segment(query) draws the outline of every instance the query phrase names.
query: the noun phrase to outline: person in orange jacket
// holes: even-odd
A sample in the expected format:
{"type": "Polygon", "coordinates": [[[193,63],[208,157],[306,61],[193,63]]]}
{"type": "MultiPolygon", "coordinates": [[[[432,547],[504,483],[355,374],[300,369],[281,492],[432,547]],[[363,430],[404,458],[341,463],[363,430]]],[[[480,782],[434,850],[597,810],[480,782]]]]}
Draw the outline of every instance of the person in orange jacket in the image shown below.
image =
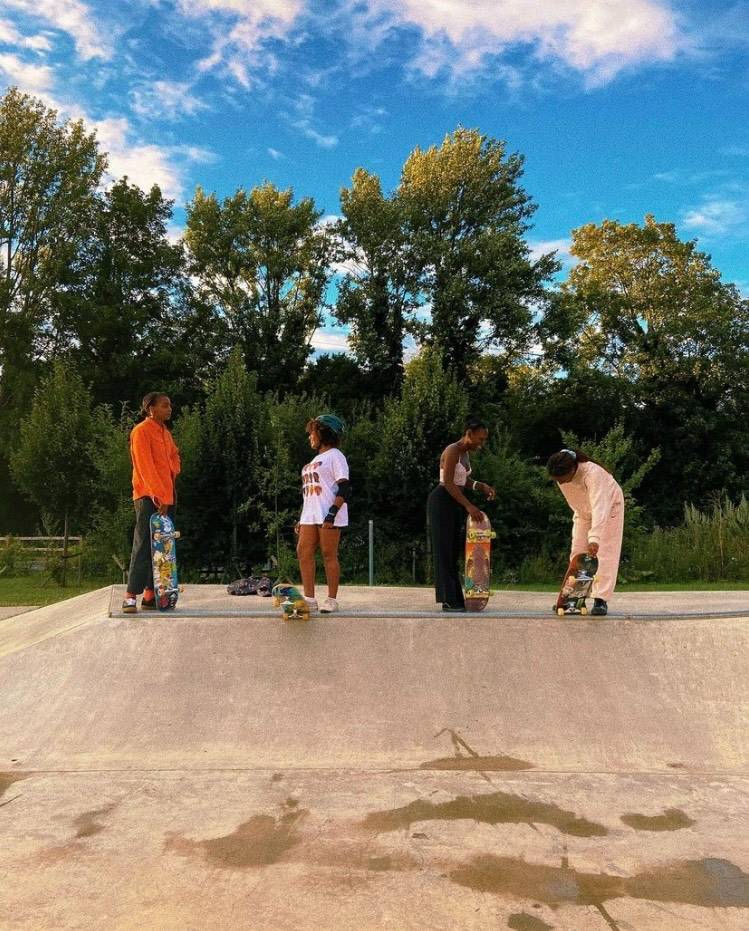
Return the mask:
{"type": "Polygon", "coordinates": [[[141,609],[153,611],[156,607],[150,546],[150,517],[157,511],[171,516],[176,498],[175,480],[180,471],[180,458],[178,449],[166,424],[172,413],[171,401],[165,393],[151,392],[144,397],[141,409],[144,419],[133,428],[130,435],[130,453],[133,466],[132,481],[136,520],[126,593],[122,608],[124,613],[135,613],[137,609],[137,596],[142,593],[141,609]]]}

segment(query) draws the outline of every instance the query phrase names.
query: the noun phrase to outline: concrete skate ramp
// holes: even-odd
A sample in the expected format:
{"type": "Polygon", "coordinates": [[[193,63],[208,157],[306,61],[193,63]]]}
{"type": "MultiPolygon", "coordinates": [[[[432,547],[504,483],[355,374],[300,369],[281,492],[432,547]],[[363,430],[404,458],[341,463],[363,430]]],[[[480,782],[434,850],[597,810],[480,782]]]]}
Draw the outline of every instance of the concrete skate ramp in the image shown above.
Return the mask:
{"type": "Polygon", "coordinates": [[[307,624],[283,623],[277,616],[212,618],[145,615],[108,618],[109,589],[0,622],[0,770],[96,770],[339,769],[376,771],[403,768],[608,773],[643,772],[745,773],[749,769],[749,621],[742,618],[689,618],[647,622],[623,619],[496,618],[466,615],[424,618],[320,617],[307,624]]]}

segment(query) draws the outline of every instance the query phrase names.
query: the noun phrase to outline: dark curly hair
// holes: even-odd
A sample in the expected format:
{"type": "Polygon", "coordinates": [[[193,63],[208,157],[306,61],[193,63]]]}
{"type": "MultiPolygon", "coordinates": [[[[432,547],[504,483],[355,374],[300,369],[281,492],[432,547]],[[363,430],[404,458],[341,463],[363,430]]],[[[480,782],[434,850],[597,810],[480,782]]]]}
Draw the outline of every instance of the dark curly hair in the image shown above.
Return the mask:
{"type": "Polygon", "coordinates": [[[315,419],[312,419],[307,422],[305,429],[307,434],[311,433],[313,429],[317,432],[323,445],[331,447],[338,447],[340,443],[340,437],[327,425],[315,419]]]}

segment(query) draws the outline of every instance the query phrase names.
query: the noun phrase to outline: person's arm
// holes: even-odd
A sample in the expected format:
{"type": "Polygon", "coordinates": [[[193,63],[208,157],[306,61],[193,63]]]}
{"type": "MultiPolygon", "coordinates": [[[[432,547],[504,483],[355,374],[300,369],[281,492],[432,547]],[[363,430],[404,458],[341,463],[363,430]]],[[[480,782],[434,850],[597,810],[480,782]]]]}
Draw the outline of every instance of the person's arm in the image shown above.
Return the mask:
{"type": "Polygon", "coordinates": [[[483,512],[465,497],[459,486],[455,485],[454,478],[455,470],[459,457],[459,450],[456,444],[452,444],[443,452],[443,485],[448,492],[468,513],[471,518],[478,521],[483,520],[483,512]]]}
{"type": "Polygon", "coordinates": [[[494,488],[487,483],[486,483],[468,478],[466,483],[470,483],[472,490],[482,493],[489,501],[493,501],[496,496],[496,492],[494,488]]]}
{"type": "Polygon", "coordinates": [[[585,482],[590,502],[591,518],[591,527],[588,533],[588,552],[593,556],[597,555],[604,524],[608,516],[610,503],[610,484],[607,480],[609,476],[602,468],[590,470],[585,482]]]}
{"type": "Polygon", "coordinates": [[[348,478],[341,478],[336,480],[337,484],[337,491],[336,496],[323,522],[323,527],[332,528],[336,517],[343,504],[348,502],[351,491],[351,486],[348,478]]]}
{"type": "Polygon", "coordinates": [[[131,435],[131,456],[134,464],[144,481],[148,495],[152,500],[156,508],[160,510],[166,506],[161,503],[157,490],[159,479],[152,452],[150,438],[145,430],[135,429],[131,435]]]}

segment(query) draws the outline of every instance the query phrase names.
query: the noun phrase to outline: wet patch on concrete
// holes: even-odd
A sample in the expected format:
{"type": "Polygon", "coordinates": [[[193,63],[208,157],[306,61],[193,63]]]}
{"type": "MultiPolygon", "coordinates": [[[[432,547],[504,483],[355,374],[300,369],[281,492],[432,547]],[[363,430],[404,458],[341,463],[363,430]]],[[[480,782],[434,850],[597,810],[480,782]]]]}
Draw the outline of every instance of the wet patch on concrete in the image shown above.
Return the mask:
{"type": "Polygon", "coordinates": [[[441,770],[491,772],[528,770],[534,768],[534,764],[523,760],[507,756],[453,756],[427,761],[421,764],[419,768],[423,770],[441,770]]]}
{"type": "Polygon", "coordinates": [[[509,823],[548,824],[565,834],[582,837],[606,836],[609,831],[602,825],[588,820],[552,804],[528,800],[519,796],[501,792],[471,796],[460,796],[448,802],[436,803],[420,799],[400,808],[370,813],[361,824],[369,830],[390,831],[408,828],[415,822],[434,820],[452,820],[469,819],[489,824],[509,823]]]}
{"type": "Polygon", "coordinates": [[[21,772],[0,772],[0,797],[2,797],[7,790],[13,783],[25,779],[29,774],[21,772]]]}
{"type": "Polygon", "coordinates": [[[267,815],[257,815],[240,824],[231,834],[199,841],[195,841],[178,834],[167,835],[164,848],[185,856],[203,854],[208,862],[217,867],[239,869],[269,865],[279,861],[286,852],[301,841],[297,828],[300,822],[308,813],[305,809],[298,808],[298,803],[294,802],[293,810],[288,810],[286,805],[282,806],[284,812],[278,817],[267,815]]]}
{"type": "Polygon", "coordinates": [[[665,809],[662,815],[650,816],[634,813],[629,813],[621,816],[621,821],[636,830],[647,831],[674,831],[683,829],[693,826],[697,822],[678,809],[665,809]]]}
{"type": "Polygon", "coordinates": [[[93,836],[105,830],[106,826],[97,820],[109,814],[117,807],[115,803],[105,807],[83,813],[74,819],[74,824],[77,830],[75,837],[78,839],[93,836]]]}
{"type": "Polygon", "coordinates": [[[524,913],[513,913],[508,920],[508,927],[514,931],[552,931],[553,926],[534,916],[524,913]]]}
{"type": "Polygon", "coordinates": [[[468,864],[452,871],[449,875],[454,882],[478,891],[509,895],[543,902],[554,908],[567,904],[587,905],[601,909],[607,900],[626,897],[645,900],[700,906],[708,908],[721,907],[749,908],[749,875],[729,861],[713,858],[677,862],[629,877],[578,872],[566,865],[558,867],[529,863],[519,859],[480,855],[468,864]]]}

